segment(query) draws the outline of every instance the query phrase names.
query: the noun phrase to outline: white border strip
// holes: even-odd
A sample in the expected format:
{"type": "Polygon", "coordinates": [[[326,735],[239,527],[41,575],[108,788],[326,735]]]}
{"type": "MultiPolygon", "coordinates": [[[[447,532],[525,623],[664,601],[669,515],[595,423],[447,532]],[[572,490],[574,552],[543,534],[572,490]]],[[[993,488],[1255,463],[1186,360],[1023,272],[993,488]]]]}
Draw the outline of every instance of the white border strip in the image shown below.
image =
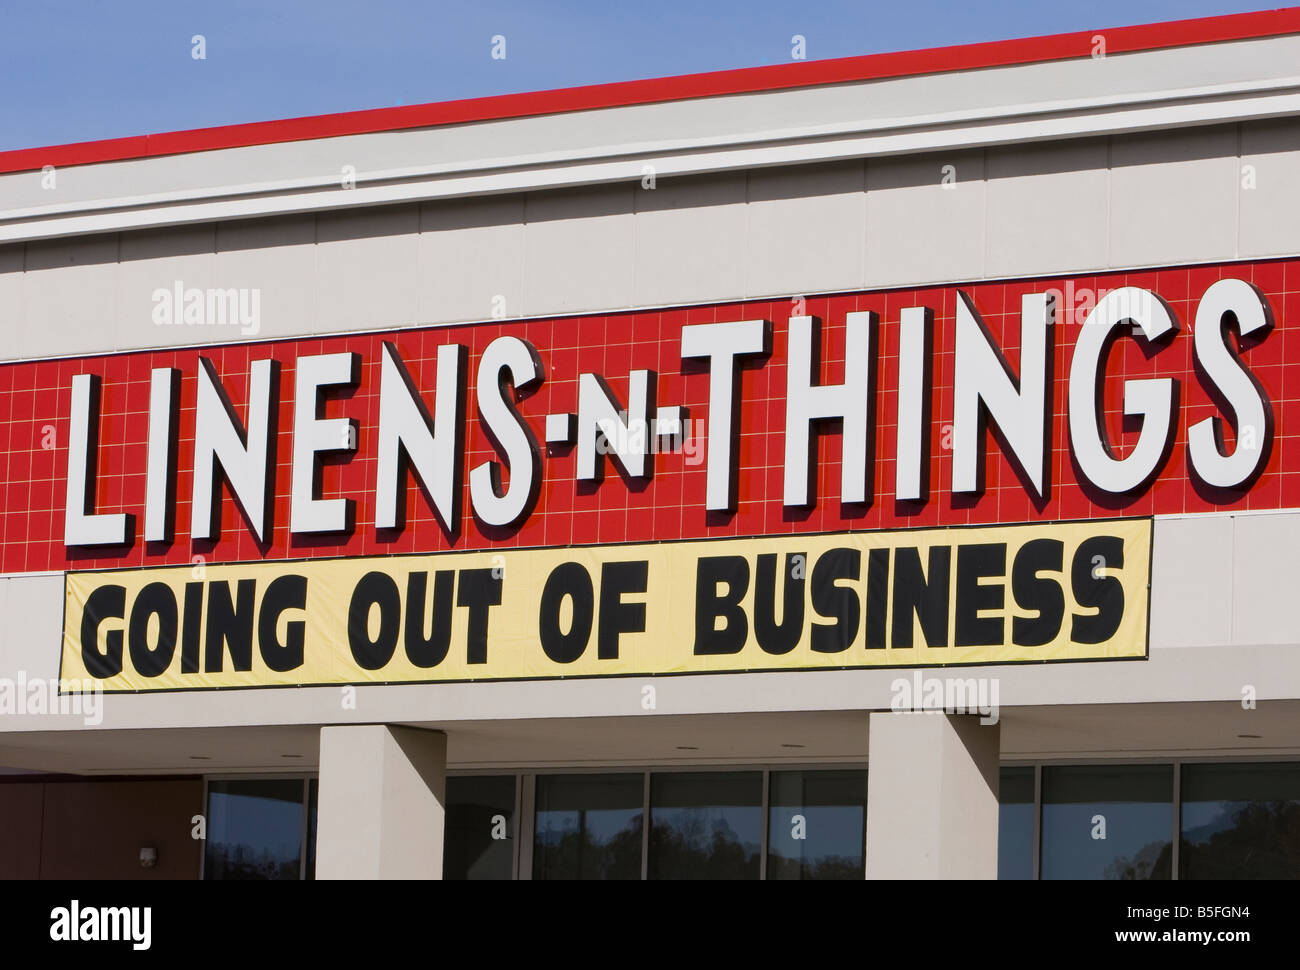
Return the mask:
{"type": "Polygon", "coordinates": [[[643,164],[654,164],[656,175],[669,177],[889,155],[954,150],[1014,143],[1236,122],[1300,113],[1300,75],[1285,78],[1121,96],[1024,104],[996,110],[969,110],[878,121],[777,130],[756,135],[686,139],[388,170],[361,175],[356,188],[340,188],[337,175],[287,180],[10,210],[0,216],[0,243],[265,216],[561,188],[641,179],[643,164]]]}

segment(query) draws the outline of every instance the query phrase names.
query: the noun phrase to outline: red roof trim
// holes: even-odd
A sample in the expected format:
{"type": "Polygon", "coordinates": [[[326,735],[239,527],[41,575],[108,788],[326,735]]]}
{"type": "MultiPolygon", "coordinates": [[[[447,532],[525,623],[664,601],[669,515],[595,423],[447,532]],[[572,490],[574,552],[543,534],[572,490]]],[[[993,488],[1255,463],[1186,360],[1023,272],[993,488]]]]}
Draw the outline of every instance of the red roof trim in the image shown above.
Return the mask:
{"type": "Polygon", "coordinates": [[[786,64],[398,107],[393,107],[0,152],[0,173],[5,173],[201,151],[603,108],[1040,62],[1091,56],[1094,36],[1104,32],[1107,54],[1180,47],[1201,44],[1300,33],[1300,6],[1283,9],[965,45],[786,64]]]}

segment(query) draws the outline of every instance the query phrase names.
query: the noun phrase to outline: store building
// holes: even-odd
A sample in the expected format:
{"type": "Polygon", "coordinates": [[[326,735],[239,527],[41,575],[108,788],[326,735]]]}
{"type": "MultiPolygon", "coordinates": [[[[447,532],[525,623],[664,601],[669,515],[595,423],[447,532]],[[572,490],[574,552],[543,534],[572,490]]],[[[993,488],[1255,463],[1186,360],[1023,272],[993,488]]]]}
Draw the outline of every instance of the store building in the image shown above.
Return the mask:
{"type": "Polygon", "coordinates": [[[5,464],[0,558],[0,873],[9,877],[1202,878],[1300,875],[1300,332],[1300,9],[0,153],[0,444],[5,464]]]}

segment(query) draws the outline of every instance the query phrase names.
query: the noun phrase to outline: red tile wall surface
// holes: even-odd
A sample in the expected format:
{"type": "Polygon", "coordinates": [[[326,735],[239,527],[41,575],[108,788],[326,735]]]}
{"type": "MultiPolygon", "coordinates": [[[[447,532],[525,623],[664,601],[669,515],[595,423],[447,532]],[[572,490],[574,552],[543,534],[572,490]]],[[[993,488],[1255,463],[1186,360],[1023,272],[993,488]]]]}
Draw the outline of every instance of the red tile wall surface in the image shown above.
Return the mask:
{"type": "MultiPolygon", "coordinates": [[[[1109,436],[1122,454],[1137,438],[1120,426],[1123,379],[1170,376],[1179,380],[1181,401],[1175,447],[1155,484],[1140,493],[1105,501],[1078,483],[1069,452],[1067,408],[1069,364],[1082,317],[1061,306],[1055,338],[1051,484],[1047,503],[1035,505],[991,434],[987,444],[986,491],[976,500],[951,495],[951,452],[942,446],[952,419],[955,286],[810,297],[804,310],[823,319],[821,382],[842,380],[845,313],[868,309],[880,314],[873,504],[843,507],[838,498],[840,441],[837,432],[821,434],[815,507],[794,512],[781,505],[788,299],[589,316],[405,329],[393,332],[134,353],[0,365],[0,460],[4,461],[0,569],[5,573],[186,563],[198,555],[211,562],[540,546],[1132,516],[1170,513],[1300,507],[1300,260],[1276,260],[1072,277],[1074,292],[1132,286],[1151,288],[1173,308],[1181,330],[1170,344],[1148,359],[1136,340],[1120,340],[1110,358],[1104,399],[1109,436]],[[625,403],[630,369],[657,370],[659,405],[686,404],[692,419],[708,418],[708,374],[679,360],[682,325],[759,318],[774,322],[773,354],[743,369],[737,512],[705,512],[705,467],[671,451],[655,455],[653,480],[636,492],[612,468],[596,488],[576,484],[576,449],[544,450],[542,492],[533,513],[507,537],[487,536],[470,514],[468,469],[497,455],[478,423],[472,397],[478,360],[490,340],[508,333],[532,342],[544,364],[545,382],[518,405],[542,443],[546,413],[576,410],[579,372],[601,374],[625,403]],[[1211,282],[1227,276],[1254,282],[1271,303],[1275,327],[1240,355],[1268,394],[1275,419],[1275,439],[1265,471],[1247,491],[1210,495],[1187,476],[1187,428],[1217,411],[1193,369],[1191,328],[1198,299],[1211,282]],[[419,388],[433,398],[437,347],[457,341],[470,349],[462,527],[456,536],[446,536],[412,477],[408,482],[407,527],[397,535],[377,536],[373,523],[381,342],[393,340],[419,388]],[[273,529],[269,544],[258,544],[228,492],[222,503],[221,533],[217,542],[191,542],[188,534],[196,376],[200,354],[211,359],[243,421],[251,361],[273,356],[282,363],[273,529]],[[103,376],[96,511],[135,513],[138,535],[144,507],[150,369],[164,365],[182,370],[175,540],[166,546],[136,542],[128,548],[67,549],[62,542],[71,381],[80,372],[103,376]],[[325,464],[322,496],[355,498],[357,529],[347,536],[292,537],[288,529],[294,365],[297,356],[354,350],[362,356],[361,384],[351,393],[331,396],[323,416],[356,418],[360,424],[359,448],[349,462],[325,464]],[[922,505],[899,505],[893,495],[899,313],[922,304],[935,312],[930,500],[922,505]]],[[[1065,277],[962,285],[1017,372],[1021,294],[1068,286],[1065,277]]],[[[186,332],[178,326],[165,335],[182,341],[186,332]]]]}

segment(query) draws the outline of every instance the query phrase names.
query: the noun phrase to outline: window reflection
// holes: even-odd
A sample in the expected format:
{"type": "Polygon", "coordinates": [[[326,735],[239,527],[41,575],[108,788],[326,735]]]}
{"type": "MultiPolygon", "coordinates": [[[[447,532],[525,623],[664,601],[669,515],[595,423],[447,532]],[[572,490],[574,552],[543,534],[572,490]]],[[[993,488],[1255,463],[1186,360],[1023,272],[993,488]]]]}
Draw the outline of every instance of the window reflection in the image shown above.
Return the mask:
{"type": "Polygon", "coordinates": [[[1034,835],[1034,769],[1030,767],[1010,767],[1001,769],[999,788],[998,880],[1028,880],[1034,878],[1033,863],[1034,835]]]}
{"type": "Polygon", "coordinates": [[[1041,865],[1043,879],[1168,880],[1171,876],[1173,809],[1172,798],[1173,778],[1172,765],[1066,766],[1043,768],[1043,789],[1041,865]]]}
{"type": "MultiPolygon", "coordinates": [[[[1050,766],[1043,768],[1041,878],[1168,879],[1172,875],[1173,765],[1050,766]]],[[[1300,763],[1229,763],[1182,765],[1179,879],[1300,879],[1300,763]]],[[[762,772],[652,772],[651,776],[650,878],[758,879],[762,837],[762,772]]],[[[643,772],[542,776],[537,779],[532,875],[540,879],[637,879],[641,871],[643,772]]],[[[314,877],[318,784],[316,779],[210,780],[204,870],[207,879],[293,879],[314,877]]],[[[862,878],[865,843],[866,774],[863,770],[770,771],[767,877],[773,879],[862,878]]],[[[444,872],[447,878],[510,879],[514,873],[515,776],[449,777],[444,872]]],[[[1000,772],[998,879],[1033,879],[1034,768],[1009,766],[1000,772]]]]}
{"type": "Polygon", "coordinates": [[[536,823],[533,856],[533,874],[536,879],[639,879],[641,874],[642,828],[644,775],[630,774],[544,776],[537,779],[536,798],[536,823]]]}
{"type": "Polygon", "coordinates": [[[513,876],[515,825],[515,776],[466,776],[447,778],[444,847],[444,879],[510,880],[513,876]]]}
{"type": "Polygon", "coordinates": [[[1300,877],[1300,764],[1199,764],[1183,766],[1180,861],[1180,879],[1295,879],[1300,877]]]}
{"type": "Polygon", "coordinates": [[[651,879],[755,879],[759,877],[762,819],[761,803],[763,778],[761,772],[685,772],[651,774],[651,823],[648,871],[651,879]]]}
{"type": "Polygon", "coordinates": [[[770,778],[767,879],[862,879],[864,875],[865,819],[867,787],[867,772],[859,770],[824,770],[820,771],[773,771],[770,778]]]}
{"type": "Polygon", "coordinates": [[[295,880],[301,878],[304,819],[304,780],[290,779],[209,781],[204,878],[216,880],[295,880]]]}

